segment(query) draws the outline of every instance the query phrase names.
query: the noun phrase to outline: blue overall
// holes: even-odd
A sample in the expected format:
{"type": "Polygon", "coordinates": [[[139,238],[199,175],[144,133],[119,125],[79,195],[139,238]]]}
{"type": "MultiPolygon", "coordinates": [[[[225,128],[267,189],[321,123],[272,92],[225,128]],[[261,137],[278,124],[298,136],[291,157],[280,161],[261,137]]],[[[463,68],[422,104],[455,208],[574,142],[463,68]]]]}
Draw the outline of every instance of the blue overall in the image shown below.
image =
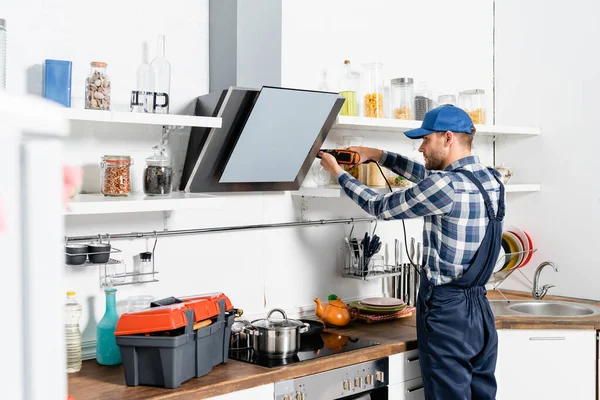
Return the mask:
{"type": "Polygon", "coordinates": [[[500,194],[497,214],[495,214],[490,197],[482,185],[470,171],[456,170],[463,174],[477,186],[484,199],[489,222],[482,242],[469,267],[459,279],[447,284],[435,286],[430,283],[424,271],[422,273],[417,306],[417,330],[419,357],[426,399],[444,400],[473,399],[495,399],[497,389],[495,375],[498,342],[493,313],[486,297],[485,285],[491,276],[500,251],[502,236],[502,222],[505,213],[504,196],[504,187],[500,182],[500,194]]]}

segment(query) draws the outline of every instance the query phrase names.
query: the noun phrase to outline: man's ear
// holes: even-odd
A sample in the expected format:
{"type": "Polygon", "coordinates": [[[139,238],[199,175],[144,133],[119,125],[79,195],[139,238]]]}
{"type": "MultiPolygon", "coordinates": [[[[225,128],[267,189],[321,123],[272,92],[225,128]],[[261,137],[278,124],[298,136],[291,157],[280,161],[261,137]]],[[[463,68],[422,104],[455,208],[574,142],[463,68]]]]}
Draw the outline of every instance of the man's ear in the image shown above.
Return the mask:
{"type": "Polygon", "coordinates": [[[456,139],[454,133],[450,131],[446,131],[444,135],[445,143],[445,147],[449,147],[454,141],[456,139]]]}

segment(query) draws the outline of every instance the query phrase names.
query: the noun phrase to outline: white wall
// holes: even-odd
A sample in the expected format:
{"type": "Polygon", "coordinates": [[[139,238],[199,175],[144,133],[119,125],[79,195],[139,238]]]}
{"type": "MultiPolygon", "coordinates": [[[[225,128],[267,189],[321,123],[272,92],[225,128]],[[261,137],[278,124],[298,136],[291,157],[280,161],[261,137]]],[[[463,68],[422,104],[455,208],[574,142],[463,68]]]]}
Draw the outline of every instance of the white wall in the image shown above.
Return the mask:
{"type": "MultiPolygon", "coordinates": [[[[533,236],[534,245],[539,249],[523,272],[532,278],[536,265],[545,260],[554,261],[560,269],[559,274],[547,269],[541,276],[542,283],[556,284],[550,293],[600,300],[597,283],[600,279],[600,262],[595,255],[599,239],[598,228],[600,224],[600,186],[594,172],[600,139],[597,133],[600,120],[598,94],[600,90],[600,59],[597,50],[600,28],[596,22],[600,13],[600,3],[593,0],[578,0],[567,4],[563,2],[498,0],[496,4],[496,77],[497,87],[496,122],[500,124],[541,125],[543,133],[539,138],[499,142],[497,149],[497,161],[515,167],[515,182],[542,182],[541,193],[514,196],[507,209],[508,221],[524,228],[533,236]]],[[[530,289],[530,285],[521,277],[513,279],[507,287],[530,289]]]]}
{"type": "MultiPolygon", "coordinates": [[[[286,2],[284,6],[283,77],[285,85],[313,88],[319,85],[322,69],[335,71],[346,57],[357,63],[377,59],[385,62],[389,76],[408,75],[429,81],[433,89],[457,91],[464,88],[482,87],[491,93],[492,75],[492,0],[460,0],[451,7],[440,0],[426,7],[415,1],[381,1],[369,2],[336,0],[328,2],[286,2]]],[[[74,93],[83,93],[83,81],[91,60],[108,61],[115,104],[126,104],[141,57],[142,42],[150,42],[152,55],[157,32],[166,32],[167,56],[172,65],[172,97],[177,109],[183,109],[196,96],[206,93],[208,86],[207,1],[147,2],[142,6],[109,0],[102,3],[107,27],[100,39],[92,38],[87,7],[76,1],[12,3],[5,16],[9,27],[9,90],[22,93],[36,84],[26,85],[27,71],[45,58],[69,59],[74,62],[74,93]]],[[[330,226],[163,238],[156,245],[156,263],[160,282],[119,288],[117,298],[122,301],[131,294],[150,293],[156,297],[222,291],[249,314],[263,313],[273,307],[296,309],[312,306],[314,296],[323,298],[332,293],[349,298],[381,293],[381,282],[368,283],[340,278],[341,243],[350,226],[330,226]]],[[[75,123],[67,146],[68,162],[86,167],[85,190],[98,192],[98,165],[102,154],[129,153],[135,160],[133,189],[140,191],[141,169],[160,133],[159,129],[130,126],[120,127],[75,123]]],[[[295,221],[301,218],[301,200],[286,193],[227,195],[218,203],[205,210],[174,212],[168,223],[169,229],[175,229],[295,221]]],[[[99,216],[71,216],[66,219],[66,233],[71,235],[160,230],[164,227],[163,215],[159,213],[99,216]]],[[[98,283],[99,273],[95,268],[68,268],[66,289],[76,290],[84,306],[84,341],[95,338],[95,325],[104,312],[104,299],[98,283]]],[[[307,200],[304,217],[310,219],[365,216],[347,199],[307,200]]],[[[416,144],[401,136],[378,133],[364,144],[416,155],[416,144]]],[[[133,255],[152,247],[153,240],[113,241],[123,252],[123,258],[131,269],[133,255]]],[[[389,244],[401,236],[401,222],[379,223],[377,233],[389,244]]],[[[172,138],[175,162],[180,167],[187,142],[186,132],[172,138]]],[[[478,139],[475,150],[487,164],[491,163],[491,145],[487,139],[478,139]]],[[[408,237],[421,238],[420,221],[408,221],[408,237]]],[[[334,146],[344,134],[357,133],[334,131],[326,145],[334,146]]],[[[367,227],[356,225],[355,234],[362,235],[367,227]]],[[[336,81],[330,74],[332,90],[336,81]]],[[[390,247],[386,253],[394,258],[390,247]]]]}

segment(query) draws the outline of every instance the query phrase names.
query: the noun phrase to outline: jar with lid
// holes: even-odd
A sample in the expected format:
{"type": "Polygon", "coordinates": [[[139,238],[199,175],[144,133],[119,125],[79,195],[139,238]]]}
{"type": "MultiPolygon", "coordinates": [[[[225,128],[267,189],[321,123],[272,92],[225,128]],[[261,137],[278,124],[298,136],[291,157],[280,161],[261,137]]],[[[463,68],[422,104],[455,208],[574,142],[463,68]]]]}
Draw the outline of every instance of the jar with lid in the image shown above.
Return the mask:
{"type": "Polygon", "coordinates": [[[468,113],[474,124],[486,124],[486,100],[485,91],[482,89],[471,89],[467,90],[461,91],[459,95],[459,107],[468,113]]]}
{"type": "Polygon", "coordinates": [[[383,64],[378,62],[373,63],[368,63],[363,65],[362,82],[362,88],[363,96],[362,100],[363,104],[363,113],[364,117],[377,118],[384,118],[384,89],[383,68],[383,64]]]}
{"type": "Polygon", "coordinates": [[[143,185],[145,194],[151,196],[169,195],[171,192],[173,176],[173,170],[170,158],[165,155],[165,150],[163,146],[159,145],[154,147],[155,155],[146,158],[146,166],[144,170],[144,178],[143,185]]]}
{"type": "Polygon", "coordinates": [[[132,161],[130,156],[118,155],[106,155],[102,157],[101,166],[101,180],[102,186],[101,191],[106,196],[127,196],[131,191],[130,168],[132,161]]]}
{"type": "Polygon", "coordinates": [[[91,67],[90,72],[86,79],[86,96],[85,109],[110,110],[111,96],[111,85],[110,80],[106,73],[107,63],[103,62],[90,62],[91,67]]]}
{"type": "Polygon", "coordinates": [[[391,80],[392,113],[394,119],[411,120],[413,117],[413,110],[414,94],[413,90],[414,82],[413,78],[396,78],[391,80]]]}
{"type": "Polygon", "coordinates": [[[351,71],[351,65],[349,60],[344,60],[344,71],[340,81],[339,93],[346,99],[339,114],[343,116],[358,116],[357,101],[358,75],[351,71]]]}
{"type": "Polygon", "coordinates": [[[457,106],[456,96],[453,94],[440,94],[438,97],[438,104],[441,105],[452,105],[457,106]]]}
{"type": "MultiPolygon", "coordinates": [[[[342,165],[342,168],[356,179],[366,184],[366,179],[365,172],[366,164],[359,164],[357,165],[342,165]]],[[[359,146],[357,147],[363,146],[363,136],[348,136],[344,135],[342,138],[342,148],[354,147],[359,146]]]]}
{"type": "Polygon", "coordinates": [[[416,91],[415,94],[414,102],[415,120],[423,120],[426,113],[436,107],[437,105],[433,97],[433,93],[427,86],[426,82],[420,82],[416,91]]]}

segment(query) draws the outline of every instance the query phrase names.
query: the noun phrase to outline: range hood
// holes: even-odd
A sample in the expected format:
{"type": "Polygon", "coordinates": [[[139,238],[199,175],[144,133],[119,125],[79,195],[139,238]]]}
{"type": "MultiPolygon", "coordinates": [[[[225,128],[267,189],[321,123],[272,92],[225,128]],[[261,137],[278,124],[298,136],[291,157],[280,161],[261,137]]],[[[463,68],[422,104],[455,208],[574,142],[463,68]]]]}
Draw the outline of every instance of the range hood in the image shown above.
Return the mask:
{"type": "Polygon", "coordinates": [[[187,149],[180,189],[189,193],[214,192],[278,191],[299,189],[336,118],[344,102],[344,98],[337,93],[303,90],[264,86],[261,90],[236,87],[198,97],[195,110],[196,116],[210,116],[222,118],[222,128],[192,128],[187,149]]]}

